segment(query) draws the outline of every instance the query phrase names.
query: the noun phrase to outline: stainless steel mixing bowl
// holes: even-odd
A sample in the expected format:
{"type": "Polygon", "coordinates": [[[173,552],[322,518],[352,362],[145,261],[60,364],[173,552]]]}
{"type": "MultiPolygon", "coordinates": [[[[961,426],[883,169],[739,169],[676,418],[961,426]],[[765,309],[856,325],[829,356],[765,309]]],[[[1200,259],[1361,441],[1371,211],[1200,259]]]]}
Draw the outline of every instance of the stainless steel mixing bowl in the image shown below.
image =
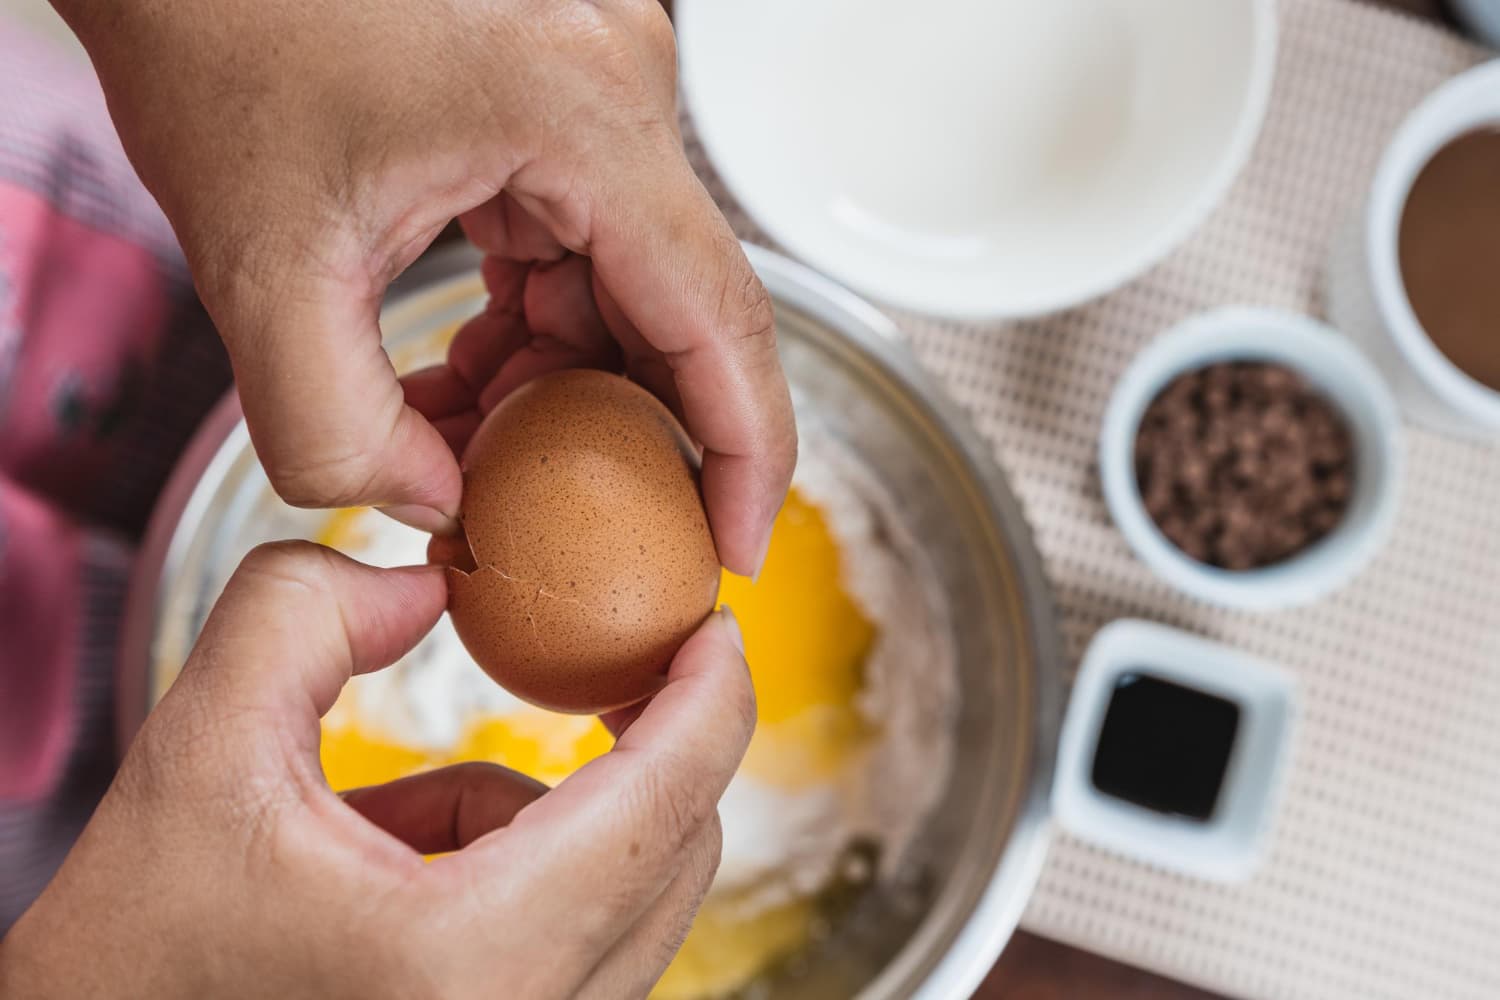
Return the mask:
{"type": "MultiPolygon", "coordinates": [[[[773,981],[769,995],[780,1000],[968,996],[1010,938],[1038,874],[1047,843],[1047,806],[1060,713],[1060,644],[1049,597],[1029,530],[988,449],[918,369],[889,320],[870,306],[807,269],[762,249],[746,248],[776,302],[782,353],[800,422],[816,422],[855,452],[879,476],[927,552],[945,593],[955,633],[960,687],[953,774],[914,854],[923,860],[917,892],[873,890],[837,923],[831,938],[803,968],[773,981]]],[[[230,571],[251,544],[269,537],[312,536],[321,515],[290,510],[275,498],[252,450],[232,397],[214,413],[179,466],[156,512],[130,594],[120,690],[119,725],[123,747],[177,671],[230,571]]],[[[467,248],[451,248],[428,258],[408,273],[381,319],[396,367],[415,367],[440,354],[447,332],[484,305],[476,258],[467,248]]]]}

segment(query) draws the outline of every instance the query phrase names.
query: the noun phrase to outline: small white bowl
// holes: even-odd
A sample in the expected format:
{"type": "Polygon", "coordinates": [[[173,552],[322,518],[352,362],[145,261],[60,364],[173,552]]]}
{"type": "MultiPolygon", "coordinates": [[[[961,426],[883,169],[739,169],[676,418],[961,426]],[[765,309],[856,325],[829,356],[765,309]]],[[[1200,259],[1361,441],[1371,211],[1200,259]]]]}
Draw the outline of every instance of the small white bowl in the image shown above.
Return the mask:
{"type": "Polygon", "coordinates": [[[1429,94],[1395,132],[1379,163],[1369,193],[1356,215],[1333,242],[1327,277],[1328,314],[1336,326],[1356,340],[1387,377],[1405,414],[1414,422],[1450,436],[1491,441],[1500,440],[1500,393],[1470,376],[1444,355],[1423,329],[1408,298],[1399,265],[1399,228],[1408,194],[1419,173],[1436,152],[1454,138],[1473,129],[1500,127],[1500,58],[1478,65],[1452,78],[1429,94]]]}
{"type": "Polygon", "coordinates": [[[1103,627],[1091,642],[1075,680],[1061,735],[1052,799],[1057,823],[1073,835],[1145,862],[1199,878],[1232,882],[1247,879],[1258,865],[1273,821],[1287,764],[1294,707],[1294,683],[1286,671],[1232,647],[1159,624],[1137,620],[1120,620],[1103,627]],[[1157,812],[1101,792],[1091,778],[1106,714],[1118,681],[1126,674],[1148,675],[1229,701],[1239,709],[1238,725],[1213,815],[1202,821],[1157,812]]]}
{"type": "Polygon", "coordinates": [[[1119,381],[1104,416],[1100,441],[1101,487],[1113,520],[1139,558],[1164,579],[1192,597],[1219,605],[1246,610],[1265,611],[1309,604],[1349,581],[1370,561],[1389,537],[1396,516],[1403,458],[1397,409],[1379,373],[1352,344],[1328,326],[1300,314],[1260,308],[1232,307],[1190,317],[1143,350],[1119,381]],[[1188,556],[1159,530],[1144,506],[1135,474],[1134,441],[1144,412],[1160,391],[1176,376],[1217,362],[1235,360],[1276,362],[1297,371],[1339,408],[1348,425],[1355,448],[1354,486],[1346,514],[1328,536],[1284,562],[1252,570],[1228,570],[1204,564],[1188,556]]]}
{"type": "Polygon", "coordinates": [[[1275,0],[1100,3],[1090,0],[754,0],[676,0],[682,89],[707,153],[739,203],[777,242],[825,274],[879,301],[936,314],[972,318],[1031,316],[1071,306],[1122,285],[1168,253],[1205,219],[1247,159],[1262,120],[1274,73],[1275,0]]]}

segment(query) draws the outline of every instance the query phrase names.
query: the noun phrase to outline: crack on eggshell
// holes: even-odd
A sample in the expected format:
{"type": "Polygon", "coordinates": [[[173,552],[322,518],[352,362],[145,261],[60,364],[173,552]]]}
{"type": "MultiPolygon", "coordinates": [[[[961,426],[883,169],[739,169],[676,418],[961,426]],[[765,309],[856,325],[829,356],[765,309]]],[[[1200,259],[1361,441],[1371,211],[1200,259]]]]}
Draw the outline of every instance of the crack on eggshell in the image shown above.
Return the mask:
{"type": "Polygon", "coordinates": [[[533,638],[542,654],[546,655],[546,645],[541,636],[534,613],[528,608],[524,613],[531,630],[533,638]]]}
{"type": "Polygon", "coordinates": [[[581,607],[585,607],[578,598],[565,596],[548,589],[548,585],[512,575],[495,565],[487,564],[476,569],[491,572],[508,582],[524,588],[535,587],[530,596],[533,602],[541,598],[572,604],[581,607]]]}
{"type": "MultiPolygon", "coordinates": [[[[518,542],[510,506],[502,504],[487,505],[477,539],[471,539],[461,514],[459,536],[466,565],[449,565],[458,576],[466,579],[483,572],[492,574],[518,590],[519,610],[525,617],[539,650],[547,652],[538,621],[538,609],[544,600],[566,603],[582,609],[591,619],[612,624],[617,616],[604,606],[587,603],[545,582],[546,572],[536,552],[518,542]],[[514,572],[517,562],[522,563],[519,574],[514,572]]],[[[464,487],[470,487],[467,475],[464,487]]]]}
{"type": "MultiPolygon", "coordinates": [[[[480,563],[461,521],[458,534],[439,543],[438,561],[459,577],[468,580],[481,573],[487,572],[516,587],[521,588],[524,604],[521,610],[526,619],[538,648],[545,655],[546,649],[535,611],[539,601],[545,599],[567,603],[580,607],[586,607],[579,599],[566,596],[551,589],[546,584],[513,575],[494,563],[480,563]]],[[[504,525],[511,551],[515,550],[514,533],[507,518],[504,525]]],[[[588,609],[596,615],[597,609],[588,609]]]]}
{"type": "Polygon", "coordinates": [[[538,647],[544,654],[547,650],[538,625],[535,610],[539,601],[543,599],[574,605],[594,615],[599,615],[598,609],[589,606],[577,598],[563,595],[549,588],[546,584],[515,576],[493,564],[481,564],[469,573],[460,573],[467,578],[483,573],[491,574],[521,590],[527,602],[522,611],[526,618],[538,647]]]}

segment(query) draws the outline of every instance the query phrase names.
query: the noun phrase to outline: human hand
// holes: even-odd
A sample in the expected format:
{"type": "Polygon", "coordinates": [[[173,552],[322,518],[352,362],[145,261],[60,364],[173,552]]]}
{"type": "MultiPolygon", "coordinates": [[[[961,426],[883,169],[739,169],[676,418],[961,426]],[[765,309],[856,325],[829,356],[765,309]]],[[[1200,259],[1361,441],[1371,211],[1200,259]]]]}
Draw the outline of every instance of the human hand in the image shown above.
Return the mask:
{"type": "MultiPolygon", "coordinates": [[[[320,0],[122,0],[54,0],[94,59],[127,153],[180,236],[201,297],[226,340],[254,444],[278,492],[294,505],[377,505],[428,531],[450,528],[461,496],[460,470],[440,434],[406,401],[380,343],[377,314],[385,287],[455,215],[494,261],[487,271],[498,302],[451,365],[461,380],[476,371],[511,373],[565,363],[606,362],[606,339],[635,375],[675,406],[703,447],[704,499],[722,562],[742,574],[757,569],[794,465],[795,435],[767,297],[731,232],[681,153],[675,110],[675,58],[670,24],[654,0],[487,0],[459,5],[437,0],[372,5],[320,0]],[[526,269],[514,262],[560,262],[526,269]]],[[[438,409],[491,401],[497,390],[465,381],[438,409]]]]}
{"type": "Polygon", "coordinates": [[[502,767],[468,763],[337,796],[325,784],[319,764],[319,720],[352,674],[380,668],[400,656],[436,621],[446,599],[440,568],[376,570],[307,543],[283,543],[253,551],[230,581],[182,673],[139,733],[109,791],[54,881],[0,944],[0,995],[10,998],[69,996],[152,997],[608,997],[645,995],[677,949],[717,865],[720,840],[716,804],[745,751],[754,722],[754,694],[731,620],[715,615],[689,640],[672,664],[668,684],[621,734],[615,748],[550,791],[502,767]],[[423,864],[422,853],[456,852],[423,864]]]}

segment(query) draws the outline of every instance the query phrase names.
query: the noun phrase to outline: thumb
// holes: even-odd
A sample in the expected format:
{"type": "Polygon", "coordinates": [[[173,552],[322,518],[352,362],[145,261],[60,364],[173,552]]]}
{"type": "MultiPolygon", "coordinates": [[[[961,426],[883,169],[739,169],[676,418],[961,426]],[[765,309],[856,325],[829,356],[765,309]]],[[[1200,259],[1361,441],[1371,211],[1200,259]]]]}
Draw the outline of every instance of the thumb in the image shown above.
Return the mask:
{"type": "MultiPolygon", "coordinates": [[[[318,770],[319,721],[352,675],[381,669],[408,651],[431,629],[443,611],[447,593],[441,569],[425,566],[384,570],[366,566],[333,551],[304,541],[262,544],[243,559],[211,612],[178,681],[168,692],[159,711],[169,716],[211,704],[216,728],[242,746],[292,745],[301,761],[318,770]]],[[[261,759],[265,754],[248,754],[245,759],[261,759]]]]}
{"type": "Polygon", "coordinates": [[[203,297],[227,345],[252,442],[274,488],[290,505],[305,507],[379,506],[423,531],[451,529],[461,494],[461,477],[455,458],[438,431],[406,402],[395,371],[382,345],[378,321],[378,296],[355,293],[336,278],[316,277],[246,293],[242,284],[230,294],[203,297]]]}
{"type": "Polygon", "coordinates": [[[755,699],[738,626],[730,612],[711,614],[674,657],[665,687],[652,698],[609,753],[590,762],[514,818],[503,839],[484,837],[447,861],[473,882],[481,882],[519,855],[528,858],[525,871],[514,875],[521,890],[546,895],[570,920],[568,931],[575,941],[614,942],[644,914],[682,870],[686,851],[717,819],[716,807],[746,751],[755,724],[755,699]]]}

